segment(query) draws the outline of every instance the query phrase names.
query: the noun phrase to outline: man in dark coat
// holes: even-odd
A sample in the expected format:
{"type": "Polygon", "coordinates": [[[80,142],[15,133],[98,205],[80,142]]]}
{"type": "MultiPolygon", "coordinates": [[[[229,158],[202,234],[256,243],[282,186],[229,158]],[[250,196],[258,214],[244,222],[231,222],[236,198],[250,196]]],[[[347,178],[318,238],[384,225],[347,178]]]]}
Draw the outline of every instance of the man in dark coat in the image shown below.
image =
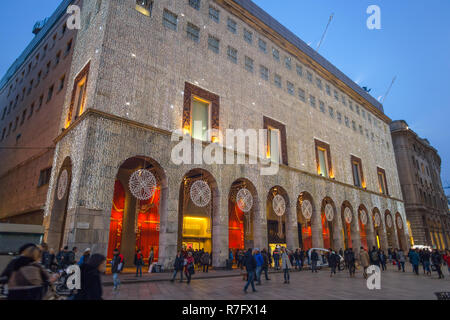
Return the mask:
{"type": "Polygon", "coordinates": [[[268,254],[266,249],[263,249],[261,253],[261,254],[263,258],[263,264],[262,271],[264,272],[266,281],[271,279],[268,277],[269,259],[268,254]]]}
{"type": "Polygon", "coordinates": [[[248,250],[244,257],[244,265],[246,269],[248,275],[248,279],[246,284],[244,288],[244,292],[247,293],[247,290],[250,284],[251,284],[253,292],[256,292],[254,281],[257,263],[255,258],[253,254],[252,253],[252,249],[248,249],[248,250]]]}
{"type": "Polygon", "coordinates": [[[349,273],[351,277],[355,275],[355,256],[353,251],[352,248],[348,248],[350,249],[346,250],[345,256],[344,258],[349,270],[349,273]]]}
{"type": "Polygon", "coordinates": [[[177,253],[177,255],[174,262],[174,271],[173,276],[171,280],[171,282],[174,282],[177,274],[179,271],[181,275],[180,282],[184,281],[183,280],[183,275],[184,261],[184,257],[181,251],[177,253]]]}
{"type": "Polygon", "coordinates": [[[81,290],[75,295],[75,300],[102,300],[103,288],[102,290],[101,274],[105,271],[106,267],[105,263],[106,259],[103,255],[99,254],[94,254],[89,258],[88,262],[81,265],[81,290]]]}
{"type": "Polygon", "coordinates": [[[313,250],[311,254],[311,268],[312,272],[316,272],[317,274],[317,263],[319,260],[319,256],[315,249],[313,250]]]}
{"type": "Polygon", "coordinates": [[[328,258],[329,265],[331,269],[330,277],[332,277],[333,274],[336,274],[336,268],[339,263],[339,256],[333,251],[331,251],[328,258]]]}

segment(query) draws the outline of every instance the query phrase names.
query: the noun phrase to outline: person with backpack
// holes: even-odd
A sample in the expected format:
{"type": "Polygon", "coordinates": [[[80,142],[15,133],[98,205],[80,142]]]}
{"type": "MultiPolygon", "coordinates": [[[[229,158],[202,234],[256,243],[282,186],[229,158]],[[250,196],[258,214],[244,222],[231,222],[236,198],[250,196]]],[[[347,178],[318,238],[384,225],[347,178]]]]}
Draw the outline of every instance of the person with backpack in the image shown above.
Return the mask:
{"type": "Polygon", "coordinates": [[[134,263],[136,267],[136,277],[142,277],[142,267],[144,264],[144,258],[142,254],[140,249],[139,248],[137,252],[135,255],[134,259],[134,263]]]}
{"type": "Polygon", "coordinates": [[[420,256],[418,252],[419,251],[417,248],[416,250],[412,250],[410,251],[408,256],[412,265],[413,271],[416,275],[419,275],[419,270],[420,256]]]}
{"type": "Polygon", "coordinates": [[[111,269],[113,276],[114,290],[118,289],[120,285],[120,280],[119,275],[122,270],[123,270],[124,266],[124,257],[120,254],[118,249],[113,250],[113,257],[111,263],[112,267],[111,269]]]}

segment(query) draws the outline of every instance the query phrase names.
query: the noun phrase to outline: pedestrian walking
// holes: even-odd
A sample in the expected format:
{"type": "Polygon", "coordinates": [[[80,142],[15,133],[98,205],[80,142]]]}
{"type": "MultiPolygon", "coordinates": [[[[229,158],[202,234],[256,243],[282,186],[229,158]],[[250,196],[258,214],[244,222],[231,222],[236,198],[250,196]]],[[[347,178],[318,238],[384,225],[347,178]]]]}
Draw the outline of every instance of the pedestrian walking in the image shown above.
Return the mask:
{"type": "Polygon", "coordinates": [[[257,285],[261,285],[261,275],[264,263],[264,259],[262,255],[259,250],[260,249],[255,248],[254,251],[255,252],[254,256],[256,261],[255,280],[256,282],[257,280],[257,285]]]}
{"type": "Polygon", "coordinates": [[[144,264],[144,258],[140,249],[139,248],[135,255],[134,259],[134,263],[136,267],[136,277],[142,277],[142,267],[144,264]]]}
{"type": "Polygon", "coordinates": [[[120,281],[119,275],[122,271],[123,270],[125,261],[124,262],[124,257],[120,254],[118,249],[114,249],[113,253],[113,257],[111,262],[112,268],[111,266],[111,271],[113,276],[113,280],[114,290],[117,290],[119,287],[121,282],[120,281]]]}
{"type": "Polygon", "coordinates": [[[174,262],[174,271],[173,276],[171,280],[171,282],[174,282],[176,278],[177,273],[180,273],[180,284],[183,280],[183,276],[184,260],[185,260],[183,255],[182,251],[178,251],[177,255],[174,262]]]}
{"type": "Polygon", "coordinates": [[[372,249],[370,252],[370,263],[372,263],[374,265],[379,266],[380,262],[379,261],[379,254],[377,249],[376,249],[374,245],[372,249]]]}
{"type": "Polygon", "coordinates": [[[204,252],[201,257],[201,263],[203,267],[203,272],[204,272],[208,273],[208,271],[210,263],[210,256],[208,252],[204,252]]]}
{"type": "Polygon", "coordinates": [[[403,251],[401,248],[397,250],[396,254],[397,260],[398,265],[399,263],[399,270],[398,268],[399,272],[401,267],[402,272],[405,272],[405,265],[406,259],[403,251]]]}
{"type": "Polygon", "coordinates": [[[282,250],[281,258],[282,262],[281,266],[284,272],[284,282],[285,284],[289,284],[290,282],[290,276],[289,272],[292,267],[291,261],[290,261],[287,249],[283,247],[282,250]]]}
{"type": "Polygon", "coordinates": [[[187,278],[187,284],[190,284],[192,276],[193,275],[195,274],[195,270],[193,254],[192,252],[188,252],[187,256],[185,259],[185,274],[187,278]]]}
{"type": "Polygon", "coordinates": [[[315,249],[313,250],[310,255],[311,263],[311,269],[313,273],[316,272],[317,274],[317,263],[319,260],[319,256],[315,249]]]}
{"type": "Polygon", "coordinates": [[[413,271],[416,275],[419,275],[419,268],[420,258],[419,254],[418,249],[414,250],[411,250],[408,255],[411,265],[412,265],[413,271]]]}
{"type": "Polygon", "coordinates": [[[86,248],[84,252],[78,263],[79,266],[81,266],[86,263],[87,263],[90,257],[90,252],[91,252],[90,248],[86,248]]]}
{"type": "Polygon", "coordinates": [[[279,261],[280,263],[280,254],[279,247],[277,246],[273,253],[274,266],[275,270],[279,270],[280,268],[279,261]]]}
{"type": "Polygon", "coordinates": [[[100,254],[94,254],[87,260],[81,264],[81,288],[79,292],[75,295],[75,300],[103,300],[102,298],[103,290],[102,285],[101,276],[106,270],[106,257],[100,254]]]}
{"type": "Polygon", "coordinates": [[[248,250],[245,255],[244,259],[244,263],[247,273],[247,282],[245,286],[244,287],[244,292],[247,293],[247,289],[251,284],[253,292],[256,292],[254,281],[255,277],[256,265],[257,265],[256,260],[253,254],[252,253],[252,249],[248,249],[248,250]]]}
{"type": "Polygon", "coordinates": [[[333,274],[336,274],[336,268],[339,264],[340,260],[338,255],[337,255],[335,251],[331,251],[330,249],[330,252],[328,260],[329,265],[331,269],[330,276],[331,278],[333,274]]]}
{"type": "MultiPolygon", "coordinates": [[[[263,262],[264,260],[262,271],[264,271],[265,277],[265,278],[267,281],[271,279],[268,277],[269,259],[268,254],[266,249],[263,249],[261,253],[261,254],[263,258],[263,262]]],[[[261,273],[262,275],[262,272],[261,273]]],[[[261,278],[261,275],[260,276],[261,278]]]]}
{"type": "Polygon", "coordinates": [[[444,276],[441,269],[442,261],[443,260],[441,255],[439,251],[436,249],[435,249],[432,254],[431,256],[432,268],[434,269],[432,270],[437,272],[439,276],[439,279],[444,278],[444,276]]]}
{"type": "MultiPolygon", "coordinates": [[[[363,266],[363,275],[366,280],[368,276],[367,273],[367,269],[370,265],[370,258],[368,253],[361,245],[360,252],[360,260],[359,258],[362,268],[363,266]]],[[[376,252],[374,247],[372,253],[375,252],[376,252]]],[[[378,258],[377,256],[377,260],[378,262],[378,258]]]]}
{"type": "Polygon", "coordinates": [[[148,260],[149,272],[150,272],[152,264],[153,264],[154,258],[154,251],[153,247],[150,247],[150,251],[148,260]]]}
{"type": "Polygon", "coordinates": [[[346,251],[345,257],[344,258],[345,260],[349,271],[350,277],[353,277],[355,274],[356,269],[355,262],[355,256],[353,251],[352,248],[348,248],[346,251]]]}
{"type": "Polygon", "coordinates": [[[431,254],[429,250],[428,249],[424,249],[421,253],[421,262],[423,267],[424,275],[425,273],[430,276],[431,276],[431,272],[430,265],[431,254]]]}
{"type": "Polygon", "coordinates": [[[387,259],[386,255],[383,250],[380,250],[379,254],[379,258],[381,266],[383,271],[386,271],[387,269],[387,259]]]}
{"type": "Polygon", "coordinates": [[[447,265],[449,276],[450,274],[450,250],[447,249],[445,255],[443,255],[443,259],[444,261],[447,265]]]}

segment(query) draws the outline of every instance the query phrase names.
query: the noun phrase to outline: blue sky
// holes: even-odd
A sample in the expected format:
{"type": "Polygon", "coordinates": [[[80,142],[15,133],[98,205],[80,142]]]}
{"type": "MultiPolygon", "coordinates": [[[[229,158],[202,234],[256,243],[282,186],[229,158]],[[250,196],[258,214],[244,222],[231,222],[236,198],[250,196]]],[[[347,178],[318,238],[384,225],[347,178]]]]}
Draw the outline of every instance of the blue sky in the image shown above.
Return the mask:
{"type": "MultiPolygon", "coordinates": [[[[334,19],[320,49],[321,54],[361,86],[367,86],[372,89],[371,93],[376,99],[384,95],[395,75],[397,80],[384,104],[386,114],[394,120],[403,119],[422,137],[426,138],[437,148],[442,159],[442,177],[444,185],[450,185],[450,150],[448,122],[450,114],[450,21],[448,17],[450,10],[450,1],[446,0],[318,0],[253,0],[261,7],[307,43],[316,48],[331,13],[334,13],[334,19]],[[368,30],[366,26],[367,15],[366,8],[374,3],[381,8],[382,30],[368,30]]],[[[59,4],[61,0],[24,0],[20,1],[0,1],[0,41],[3,45],[0,51],[0,74],[3,75],[14,60],[22,51],[33,37],[31,30],[35,22],[49,16],[59,4]]]]}

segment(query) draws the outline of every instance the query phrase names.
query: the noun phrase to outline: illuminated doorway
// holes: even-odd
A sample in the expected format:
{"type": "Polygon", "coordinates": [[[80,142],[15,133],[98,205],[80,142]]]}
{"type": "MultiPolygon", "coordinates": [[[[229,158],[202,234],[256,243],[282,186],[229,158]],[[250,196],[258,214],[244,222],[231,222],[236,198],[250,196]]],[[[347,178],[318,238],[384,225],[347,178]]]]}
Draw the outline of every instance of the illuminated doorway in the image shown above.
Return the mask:
{"type": "Polygon", "coordinates": [[[336,210],[335,205],[332,199],[327,197],[322,200],[321,211],[321,224],[322,230],[323,248],[328,249],[338,250],[341,248],[338,248],[339,244],[338,226],[336,224],[338,220],[336,217],[336,210]]]}
{"type": "Polygon", "coordinates": [[[381,243],[382,232],[381,215],[378,208],[374,208],[372,211],[372,221],[374,230],[375,244],[378,249],[382,249],[381,243]]]}
{"type": "Polygon", "coordinates": [[[314,203],[311,195],[307,192],[302,192],[298,198],[297,205],[297,218],[299,238],[299,248],[302,248],[306,251],[312,248],[312,221],[314,213],[314,203]]]}
{"type": "Polygon", "coordinates": [[[267,199],[267,222],[268,242],[268,246],[272,247],[276,245],[287,247],[286,226],[286,216],[288,211],[289,205],[289,200],[286,192],[283,188],[279,186],[275,186],[269,191],[267,199]]]}
{"type": "Polygon", "coordinates": [[[368,226],[369,221],[370,223],[369,216],[367,210],[365,206],[361,205],[358,210],[358,216],[359,230],[361,245],[365,250],[369,249],[367,236],[368,226]]]}
{"type": "Polygon", "coordinates": [[[354,243],[355,239],[355,231],[356,227],[355,224],[356,222],[353,213],[353,209],[348,201],[344,201],[341,208],[341,214],[343,238],[344,248],[347,249],[351,248],[357,250],[354,243]]]}

